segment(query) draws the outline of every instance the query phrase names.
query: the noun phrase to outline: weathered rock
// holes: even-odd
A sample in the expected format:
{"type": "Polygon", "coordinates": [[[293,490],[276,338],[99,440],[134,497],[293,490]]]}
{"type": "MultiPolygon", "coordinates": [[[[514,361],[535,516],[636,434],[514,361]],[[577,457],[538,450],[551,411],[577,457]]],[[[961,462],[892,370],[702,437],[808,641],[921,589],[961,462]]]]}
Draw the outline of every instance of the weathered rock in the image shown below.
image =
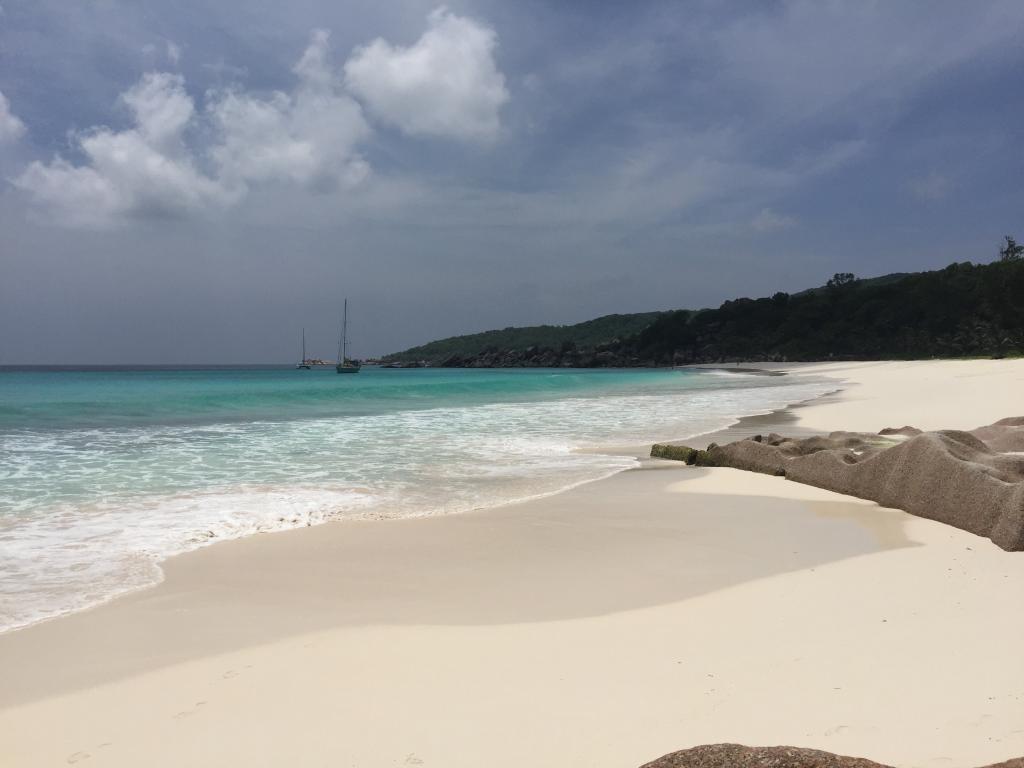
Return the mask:
{"type": "Polygon", "coordinates": [[[922,430],[912,426],[906,426],[896,428],[888,427],[881,430],[878,434],[883,436],[892,435],[915,436],[921,434],[922,430]]]}
{"type": "Polygon", "coordinates": [[[694,456],[692,464],[699,467],[714,467],[716,465],[709,452],[705,450],[703,451],[697,451],[694,456]]]}
{"type": "Polygon", "coordinates": [[[659,458],[684,462],[689,464],[693,464],[693,458],[698,450],[685,446],[679,446],[667,444],[656,444],[652,446],[650,456],[653,458],[659,458]]]}
{"type": "Polygon", "coordinates": [[[837,432],[825,437],[767,442],[748,439],[708,449],[708,457],[714,465],[785,476],[791,480],[870,500],[954,526],[991,539],[1002,548],[1014,551],[1024,550],[1024,457],[997,452],[975,434],[988,435],[997,445],[1014,444],[1024,419],[1008,419],[970,433],[952,430],[923,433],[896,444],[868,434],[837,432]]]}
{"type": "Polygon", "coordinates": [[[787,476],[794,480],[873,500],[885,506],[895,507],[916,515],[933,519],[990,538],[1002,548],[1015,551],[1024,550],[1024,458],[1002,456],[969,433],[951,430],[923,434],[858,463],[840,465],[834,456],[822,454],[795,465],[787,476]]]}
{"type": "Polygon", "coordinates": [[[1011,417],[999,421],[991,425],[972,430],[971,434],[980,439],[993,450],[999,452],[1024,452],[1024,417],[1011,417]]]}
{"type": "MultiPolygon", "coordinates": [[[[889,768],[881,764],[862,758],[848,757],[817,750],[784,746],[770,747],[750,747],[734,744],[716,744],[700,746],[672,753],[646,764],[640,768],[889,768]]],[[[1024,759],[1016,758],[987,768],[1024,768],[1024,759]]]]}
{"type": "Polygon", "coordinates": [[[687,447],[667,444],[654,444],[651,450],[651,457],[685,462],[686,464],[705,467],[710,466],[716,466],[709,457],[708,451],[699,450],[687,447]]]}
{"type": "Polygon", "coordinates": [[[749,747],[736,744],[716,744],[700,746],[672,753],[646,764],[640,768],[888,768],[881,764],[861,758],[845,757],[822,751],[783,746],[775,747],[749,747]]]}
{"type": "Polygon", "coordinates": [[[784,466],[786,457],[781,446],[774,446],[748,439],[733,442],[725,445],[709,447],[708,455],[714,466],[721,466],[776,475],[781,475],[785,474],[784,466]]]}

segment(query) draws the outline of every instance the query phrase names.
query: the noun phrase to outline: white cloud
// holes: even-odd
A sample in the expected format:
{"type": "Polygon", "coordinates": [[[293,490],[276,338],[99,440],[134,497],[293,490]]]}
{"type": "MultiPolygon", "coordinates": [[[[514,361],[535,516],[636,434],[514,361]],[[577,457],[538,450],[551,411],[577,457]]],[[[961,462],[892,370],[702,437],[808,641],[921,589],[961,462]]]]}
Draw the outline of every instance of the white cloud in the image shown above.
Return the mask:
{"type": "Polygon", "coordinates": [[[192,99],[185,91],[183,77],[166,73],[148,73],[138,83],[122,95],[121,99],[132,112],[138,132],[152,146],[168,150],[180,147],[182,133],[193,116],[194,106],[192,99]]]}
{"type": "Polygon", "coordinates": [[[203,174],[197,167],[183,140],[183,135],[194,115],[194,103],[186,92],[181,76],[164,73],[149,73],[121,97],[133,115],[134,127],[118,132],[104,127],[74,137],[77,147],[86,159],[86,164],[75,166],[59,156],[49,163],[33,162],[13,183],[29,193],[37,203],[49,208],[67,224],[75,226],[105,226],[126,215],[179,213],[231,202],[231,197],[216,181],[203,174]]]}
{"type": "Polygon", "coordinates": [[[211,150],[221,177],[228,185],[271,180],[287,180],[302,184],[318,184],[337,181],[348,184],[358,183],[368,173],[369,167],[355,149],[370,133],[359,104],[342,92],[337,78],[328,63],[328,32],[319,30],[314,33],[310,44],[294,69],[300,83],[292,95],[277,91],[265,99],[232,91],[216,95],[209,105],[209,112],[223,139],[211,150]]]}
{"type": "Polygon", "coordinates": [[[952,181],[947,177],[933,170],[927,176],[911,181],[910,187],[915,196],[922,200],[934,202],[944,199],[949,196],[954,186],[952,181]]]}
{"type": "Polygon", "coordinates": [[[166,43],[165,50],[167,58],[173,65],[177,65],[180,61],[181,55],[181,47],[172,41],[168,40],[166,43]]]}
{"type": "Polygon", "coordinates": [[[395,125],[408,134],[490,141],[497,136],[500,127],[499,110],[509,97],[503,74],[498,70],[493,55],[497,37],[493,29],[471,19],[458,16],[441,7],[430,14],[427,31],[410,47],[395,46],[380,38],[356,50],[345,64],[346,85],[378,119],[395,125]]]}
{"type": "Polygon", "coordinates": [[[0,92],[0,144],[18,140],[25,132],[25,125],[18,117],[11,112],[9,102],[2,92],[0,92]]]}
{"type": "Polygon", "coordinates": [[[765,207],[751,220],[751,226],[758,232],[765,233],[791,229],[797,225],[797,221],[794,217],[778,213],[770,208],[765,207]]]}
{"type": "MultiPolygon", "coordinates": [[[[509,96],[492,57],[496,37],[491,29],[442,9],[430,14],[428,31],[410,48],[395,48],[380,39],[357,51],[345,66],[345,77],[329,63],[329,32],[317,29],[293,70],[298,82],[290,92],[252,93],[236,87],[207,92],[204,110],[198,111],[181,75],[162,72],[148,73],[120,97],[133,117],[131,127],[117,131],[102,125],[71,136],[80,163],[56,155],[50,162],[33,162],[13,182],[65,225],[99,227],[112,225],[135,216],[172,215],[216,209],[239,202],[256,183],[285,182],[316,188],[356,186],[371,172],[358,147],[372,134],[360,104],[345,88],[358,93],[375,113],[408,132],[476,139],[492,138],[499,129],[498,110],[509,96]]],[[[0,96],[0,129],[12,135],[24,130],[0,96]]],[[[174,63],[180,58],[181,48],[167,40],[166,55],[174,63]]]]}
{"type": "Polygon", "coordinates": [[[54,214],[60,224],[102,228],[139,215],[171,215],[215,209],[232,204],[244,197],[251,183],[283,180],[312,186],[328,183],[356,184],[368,174],[369,167],[356,151],[356,145],[370,134],[358,103],[341,91],[338,79],[327,64],[327,33],[317,32],[295,69],[299,82],[293,93],[276,92],[265,98],[234,90],[209,94],[206,112],[198,115],[180,74],[149,73],[120,97],[133,116],[133,127],[118,132],[102,126],[74,136],[74,144],[85,160],[78,166],[59,156],[48,163],[33,162],[13,183],[54,214]],[[205,126],[207,117],[215,138],[205,153],[198,153],[185,141],[190,131],[205,126]]]}

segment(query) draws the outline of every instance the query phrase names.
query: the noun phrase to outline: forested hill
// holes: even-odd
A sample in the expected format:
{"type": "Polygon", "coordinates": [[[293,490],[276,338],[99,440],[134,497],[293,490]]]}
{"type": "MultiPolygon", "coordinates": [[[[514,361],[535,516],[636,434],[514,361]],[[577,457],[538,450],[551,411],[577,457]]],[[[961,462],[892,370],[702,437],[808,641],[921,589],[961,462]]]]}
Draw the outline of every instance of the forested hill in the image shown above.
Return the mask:
{"type": "Polygon", "coordinates": [[[744,360],[799,361],[846,359],[901,359],[1024,354],[1024,260],[1017,258],[984,265],[957,262],[941,270],[860,280],[849,274],[837,274],[826,286],[794,294],[778,293],[769,298],[729,300],[717,308],[607,317],[590,322],[604,327],[606,333],[584,333],[576,331],[589,325],[509,329],[436,342],[393,356],[395,360],[422,360],[432,365],[463,367],[545,366],[657,366],[744,360]]]}
{"type": "Polygon", "coordinates": [[[649,312],[634,314],[613,314],[569,326],[546,325],[495,330],[443,339],[387,356],[384,361],[395,363],[425,362],[431,365],[454,367],[469,365],[484,367],[497,367],[519,363],[504,358],[509,354],[517,359],[527,350],[542,351],[545,357],[551,356],[551,364],[558,364],[562,356],[576,349],[589,350],[606,347],[621,340],[633,337],[649,326],[664,313],[649,312]]]}

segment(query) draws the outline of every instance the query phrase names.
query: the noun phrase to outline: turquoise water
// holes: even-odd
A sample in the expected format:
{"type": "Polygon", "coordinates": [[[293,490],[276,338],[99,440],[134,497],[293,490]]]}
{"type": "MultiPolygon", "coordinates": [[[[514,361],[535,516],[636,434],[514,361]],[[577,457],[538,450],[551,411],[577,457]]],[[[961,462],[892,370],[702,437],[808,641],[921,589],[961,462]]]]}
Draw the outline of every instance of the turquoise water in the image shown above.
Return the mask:
{"type": "Polygon", "coordinates": [[[0,370],[0,631],[94,604],[121,592],[159,581],[162,558],[219,540],[335,519],[449,514],[546,494],[634,466],[635,460],[609,448],[691,436],[727,426],[738,416],[764,412],[829,391],[829,382],[800,378],[669,370],[653,371],[365,369],[357,376],[338,376],[331,368],[300,371],[285,367],[172,370],[0,370]]]}

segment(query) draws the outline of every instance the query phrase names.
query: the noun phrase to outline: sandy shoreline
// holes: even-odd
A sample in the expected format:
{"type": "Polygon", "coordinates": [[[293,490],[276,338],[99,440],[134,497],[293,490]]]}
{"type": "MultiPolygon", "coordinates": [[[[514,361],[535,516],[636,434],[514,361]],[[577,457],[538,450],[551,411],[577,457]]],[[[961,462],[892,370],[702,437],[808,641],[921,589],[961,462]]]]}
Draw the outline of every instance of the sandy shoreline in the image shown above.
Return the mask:
{"type": "MultiPolygon", "coordinates": [[[[749,473],[648,462],[642,468],[527,503],[453,517],[330,525],[233,541],[171,559],[163,583],[89,611],[0,636],[0,765],[242,765],[637,765],[666,751],[714,741],[800,744],[901,765],[977,765],[1024,754],[1024,666],[1016,646],[1024,618],[1015,608],[1024,592],[1024,559],[970,534],[836,494],[749,473]]],[[[870,430],[909,423],[925,429],[975,427],[1023,410],[1024,360],[807,365],[800,370],[847,379],[840,394],[739,429],[870,430]]]]}

